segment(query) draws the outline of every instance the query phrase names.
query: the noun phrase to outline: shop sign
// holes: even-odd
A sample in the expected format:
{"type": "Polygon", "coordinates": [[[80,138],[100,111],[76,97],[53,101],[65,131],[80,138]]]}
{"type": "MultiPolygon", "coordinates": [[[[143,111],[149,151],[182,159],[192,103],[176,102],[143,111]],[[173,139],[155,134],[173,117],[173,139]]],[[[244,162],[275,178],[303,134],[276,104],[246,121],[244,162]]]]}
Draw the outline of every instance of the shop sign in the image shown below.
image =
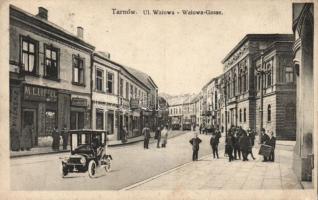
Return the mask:
{"type": "Polygon", "coordinates": [[[52,102],[56,102],[57,100],[57,91],[53,89],[41,87],[28,85],[25,85],[24,88],[24,100],[42,101],[52,102]]]}
{"type": "Polygon", "coordinates": [[[130,105],[131,109],[138,109],[139,107],[139,99],[131,99],[130,101],[130,105]]]}
{"type": "Polygon", "coordinates": [[[87,103],[88,105],[87,100],[88,99],[81,98],[72,98],[71,103],[72,106],[87,107],[87,103]]]}

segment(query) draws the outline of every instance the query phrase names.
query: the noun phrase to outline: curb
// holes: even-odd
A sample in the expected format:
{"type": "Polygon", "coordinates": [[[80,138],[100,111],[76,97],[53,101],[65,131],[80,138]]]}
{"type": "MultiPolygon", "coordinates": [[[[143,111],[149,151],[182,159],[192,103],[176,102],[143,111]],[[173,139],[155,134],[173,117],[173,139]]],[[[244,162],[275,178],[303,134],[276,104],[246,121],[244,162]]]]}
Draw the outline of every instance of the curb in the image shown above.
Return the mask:
{"type": "MultiPolygon", "coordinates": [[[[42,155],[57,154],[70,152],[70,150],[59,150],[61,151],[44,152],[31,154],[17,155],[13,155],[15,156],[10,155],[10,158],[17,158],[33,156],[42,155]]],[[[124,143],[120,143],[116,144],[108,145],[108,147],[112,147],[123,146],[130,145],[143,141],[142,137],[140,140],[133,141],[124,143]]],[[[170,137],[168,137],[168,139],[172,139],[173,138],[181,135],[186,133],[181,132],[179,133],[174,135],[170,137]]],[[[154,141],[150,141],[149,144],[155,143],[156,141],[152,140],[154,141]]],[[[150,137],[153,138],[155,137],[150,137]]]]}

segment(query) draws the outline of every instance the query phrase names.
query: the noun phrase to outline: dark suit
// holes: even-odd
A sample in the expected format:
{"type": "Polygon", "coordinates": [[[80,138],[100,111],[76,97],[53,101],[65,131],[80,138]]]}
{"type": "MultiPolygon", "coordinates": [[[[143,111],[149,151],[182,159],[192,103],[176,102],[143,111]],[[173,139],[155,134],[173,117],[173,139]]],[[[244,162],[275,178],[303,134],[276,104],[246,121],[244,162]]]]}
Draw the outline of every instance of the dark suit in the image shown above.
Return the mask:
{"type": "Polygon", "coordinates": [[[271,153],[269,157],[269,161],[273,161],[274,163],[275,157],[275,151],[276,143],[276,139],[273,135],[269,140],[269,143],[268,144],[273,148],[271,153]]]}
{"type": "Polygon", "coordinates": [[[218,147],[220,135],[218,131],[216,134],[212,135],[211,139],[210,140],[210,144],[212,147],[213,154],[213,158],[217,157],[218,158],[219,158],[218,151],[218,147]]]}
{"type": "Polygon", "coordinates": [[[225,150],[229,157],[229,160],[230,162],[234,159],[233,154],[233,140],[231,135],[229,135],[226,139],[226,150],[225,150]]]}
{"type": "Polygon", "coordinates": [[[192,146],[193,152],[192,159],[193,161],[197,161],[198,159],[199,144],[201,143],[201,139],[197,137],[196,137],[194,138],[193,138],[189,141],[192,146]]]}
{"type": "MultiPolygon", "coordinates": [[[[269,140],[270,142],[270,137],[266,134],[265,134],[262,136],[261,143],[266,145],[270,145],[269,140]]],[[[263,156],[264,158],[263,162],[264,161],[268,161],[268,157],[263,156]]]]}

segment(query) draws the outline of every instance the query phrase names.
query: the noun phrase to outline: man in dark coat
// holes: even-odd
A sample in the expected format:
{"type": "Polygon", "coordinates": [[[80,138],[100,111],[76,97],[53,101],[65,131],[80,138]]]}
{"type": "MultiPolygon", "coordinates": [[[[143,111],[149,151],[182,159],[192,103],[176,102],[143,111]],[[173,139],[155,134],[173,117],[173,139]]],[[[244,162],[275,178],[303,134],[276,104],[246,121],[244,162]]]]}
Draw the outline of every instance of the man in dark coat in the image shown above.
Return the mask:
{"type": "Polygon", "coordinates": [[[231,132],[229,131],[228,135],[225,142],[226,142],[226,146],[225,150],[227,155],[228,153],[229,161],[230,162],[234,159],[233,156],[233,140],[232,136],[233,137],[231,132]]]}
{"type": "Polygon", "coordinates": [[[63,141],[63,150],[66,150],[67,149],[68,141],[68,133],[66,124],[64,124],[64,126],[61,132],[62,137],[63,141]]]}
{"type": "Polygon", "coordinates": [[[237,158],[241,159],[240,143],[239,141],[240,139],[240,134],[238,129],[234,129],[233,140],[234,155],[234,159],[237,160],[237,158]]]}
{"type": "Polygon", "coordinates": [[[192,146],[193,152],[192,159],[193,161],[197,161],[198,159],[199,145],[201,142],[201,140],[198,136],[196,132],[194,139],[193,137],[190,141],[189,141],[192,146]]]}
{"type": "Polygon", "coordinates": [[[147,125],[143,128],[142,133],[144,136],[144,149],[148,149],[149,147],[150,134],[150,130],[147,125]]]}
{"type": "Polygon", "coordinates": [[[162,127],[158,126],[155,134],[155,139],[157,139],[157,148],[160,148],[161,132],[161,128],[162,127]]]}
{"type": "Polygon", "coordinates": [[[220,139],[221,135],[219,131],[218,130],[216,131],[212,134],[212,136],[210,140],[210,144],[212,148],[213,154],[213,158],[217,157],[218,158],[219,158],[218,151],[219,137],[220,139]]]}
{"type": "Polygon", "coordinates": [[[272,131],[271,134],[269,141],[269,145],[273,148],[272,149],[271,153],[269,157],[269,161],[270,161],[274,162],[275,158],[275,153],[276,141],[276,137],[274,137],[274,133],[272,131]]]}
{"type": "Polygon", "coordinates": [[[250,153],[251,155],[253,160],[255,160],[255,158],[253,154],[253,148],[255,141],[254,143],[255,139],[255,132],[253,130],[249,129],[248,130],[248,136],[250,140],[250,146],[248,150],[247,156],[247,158],[250,153]]]}
{"type": "MultiPolygon", "coordinates": [[[[269,143],[270,140],[270,137],[266,134],[265,130],[263,127],[261,134],[262,134],[261,143],[261,144],[270,145],[270,141],[269,143]]],[[[263,157],[263,162],[264,162],[268,161],[268,157],[264,156],[263,155],[264,159],[263,157]]]]}
{"type": "Polygon", "coordinates": [[[239,140],[241,150],[243,158],[243,161],[248,161],[247,157],[248,153],[248,150],[250,146],[250,140],[245,131],[243,131],[242,135],[239,140]]]}
{"type": "Polygon", "coordinates": [[[52,143],[52,149],[58,151],[59,149],[59,143],[60,135],[58,129],[58,127],[54,127],[56,128],[53,128],[52,135],[53,140],[52,143]]]}

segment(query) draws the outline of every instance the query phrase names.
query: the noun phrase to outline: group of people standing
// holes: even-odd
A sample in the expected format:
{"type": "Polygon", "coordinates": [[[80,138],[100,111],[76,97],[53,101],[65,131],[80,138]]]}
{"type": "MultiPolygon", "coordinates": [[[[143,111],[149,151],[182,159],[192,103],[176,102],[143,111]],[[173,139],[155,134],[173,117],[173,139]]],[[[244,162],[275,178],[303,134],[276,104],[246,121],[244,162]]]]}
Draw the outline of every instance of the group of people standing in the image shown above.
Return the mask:
{"type": "MultiPolygon", "coordinates": [[[[161,148],[159,147],[165,148],[167,144],[168,136],[168,128],[167,124],[166,126],[160,125],[162,126],[158,126],[155,132],[155,137],[153,138],[157,140],[157,148],[161,148]]],[[[144,149],[148,149],[149,147],[149,143],[151,136],[150,131],[150,127],[149,129],[147,125],[143,128],[142,133],[143,137],[144,135],[144,149]]]]}
{"type": "Polygon", "coordinates": [[[52,132],[52,139],[53,137],[52,145],[52,149],[55,151],[59,151],[60,145],[60,138],[62,138],[63,150],[65,150],[67,149],[68,141],[68,134],[67,127],[68,126],[64,125],[61,131],[62,132],[59,132],[58,127],[55,127],[52,132]]]}

